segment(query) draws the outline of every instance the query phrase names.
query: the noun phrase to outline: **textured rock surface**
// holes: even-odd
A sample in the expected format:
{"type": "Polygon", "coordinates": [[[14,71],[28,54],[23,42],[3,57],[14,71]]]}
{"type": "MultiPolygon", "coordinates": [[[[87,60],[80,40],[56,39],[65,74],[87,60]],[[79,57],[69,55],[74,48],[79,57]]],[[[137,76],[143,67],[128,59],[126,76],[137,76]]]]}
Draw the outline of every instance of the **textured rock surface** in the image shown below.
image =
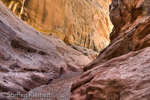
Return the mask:
{"type": "Polygon", "coordinates": [[[70,91],[72,83],[73,83],[75,79],[79,77],[80,74],[81,76],[81,72],[72,72],[74,73],[65,74],[61,75],[59,79],[56,79],[51,82],[49,82],[51,83],[47,85],[43,85],[34,89],[30,91],[29,91],[28,95],[32,94],[30,93],[39,94],[50,94],[48,93],[52,94],[48,97],[50,98],[29,98],[29,97],[22,99],[25,100],[69,100],[71,93],[70,91]]]}
{"type": "Polygon", "coordinates": [[[82,70],[83,67],[91,61],[88,57],[68,46],[65,43],[58,39],[48,37],[40,33],[33,28],[29,26],[8,9],[1,1],[0,3],[0,99],[4,98],[6,100],[6,99],[2,93],[9,92],[15,93],[18,92],[25,93],[34,88],[41,85],[49,83],[52,80],[59,77],[61,74],[68,73],[73,71],[77,72],[82,70]]]}
{"type": "Polygon", "coordinates": [[[49,36],[58,37],[65,41],[67,44],[71,43],[79,45],[88,48],[90,48],[96,51],[100,51],[101,50],[109,44],[109,33],[111,32],[112,26],[112,25],[109,18],[109,14],[108,9],[109,11],[109,5],[111,1],[112,0],[1,0],[6,5],[16,14],[30,25],[34,27],[38,30],[49,36]]]}
{"type": "Polygon", "coordinates": [[[88,49],[84,47],[79,46],[71,44],[70,47],[71,47],[79,52],[81,52],[83,55],[88,56],[89,59],[92,60],[96,59],[99,54],[99,53],[92,50],[88,49]]]}
{"type": "Polygon", "coordinates": [[[148,8],[147,7],[144,3],[150,4],[145,0],[143,4],[142,0],[129,2],[126,4],[127,1],[123,1],[117,0],[115,2],[114,0],[110,6],[110,17],[114,25],[114,29],[113,29],[111,34],[110,35],[111,42],[109,46],[102,51],[100,53],[97,59],[96,59],[85,67],[85,70],[89,69],[97,65],[98,65],[102,64],[111,59],[128,53],[131,51],[134,51],[142,49],[149,46],[148,44],[147,37],[146,37],[149,33],[149,15],[146,14],[148,14],[147,11],[144,10],[148,8]],[[133,10],[129,11],[128,8],[132,2],[135,4],[137,4],[137,6],[133,6],[137,8],[133,8],[133,10]]]}
{"type": "Polygon", "coordinates": [[[150,21],[149,10],[150,4],[149,0],[113,0],[110,6],[110,17],[114,26],[113,30],[110,37],[111,41],[110,45],[100,53],[98,57],[92,62],[85,67],[84,72],[81,76],[72,86],[71,92],[73,93],[70,99],[73,100],[149,100],[150,98],[150,44],[149,39],[150,41],[150,21]]]}

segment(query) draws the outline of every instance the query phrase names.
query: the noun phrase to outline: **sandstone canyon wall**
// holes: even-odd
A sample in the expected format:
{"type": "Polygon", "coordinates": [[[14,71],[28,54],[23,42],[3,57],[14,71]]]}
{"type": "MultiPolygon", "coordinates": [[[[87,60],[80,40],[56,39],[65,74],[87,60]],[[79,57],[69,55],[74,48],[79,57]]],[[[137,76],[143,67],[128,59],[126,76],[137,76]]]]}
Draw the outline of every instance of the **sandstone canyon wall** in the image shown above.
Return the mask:
{"type": "Polygon", "coordinates": [[[103,50],[96,59],[86,66],[82,75],[76,80],[72,86],[71,92],[73,93],[70,100],[149,100],[150,98],[150,17],[149,13],[150,5],[150,0],[112,0],[110,7],[110,17],[112,22],[114,26],[113,30],[110,35],[111,42],[108,47],[103,50]]]}
{"type": "Polygon", "coordinates": [[[32,26],[41,32],[48,36],[57,37],[58,37],[68,44],[72,43],[78,45],[95,50],[95,51],[99,51],[105,48],[109,43],[109,33],[110,33],[112,29],[112,25],[109,16],[109,5],[111,1],[112,0],[1,0],[4,4],[10,8],[13,12],[30,25],[32,26]]]}

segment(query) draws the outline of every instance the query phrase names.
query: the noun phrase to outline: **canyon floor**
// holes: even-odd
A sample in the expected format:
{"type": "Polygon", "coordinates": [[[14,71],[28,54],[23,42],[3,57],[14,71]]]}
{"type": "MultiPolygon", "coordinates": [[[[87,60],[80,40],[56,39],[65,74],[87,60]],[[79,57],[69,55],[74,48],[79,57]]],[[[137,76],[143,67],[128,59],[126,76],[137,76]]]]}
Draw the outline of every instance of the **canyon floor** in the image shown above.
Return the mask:
{"type": "MultiPolygon", "coordinates": [[[[60,0],[58,5],[60,6],[54,5],[54,11],[65,12],[64,9],[59,11],[59,8],[64,7],[74,15],[66,18],[65,23],[61,24],[69,27],[66,31],[69,36],[75,41],[81,42],[73,45],[66,36],[63,40],[47,36],[38,31],[34,27],[28,26],[34,23],[37,27],[39,19],[40,19],[39,25],[49,28],[52,26],[48,24],[50,19],[46,17],[48,15],[52,13],[46,10],[48,5],[55,4],[58,0],[53,0],[53,2],[49,2],[49,0],[45,0],[39,7],[39,2],[35,2],[35,6],[32,6],[33,1],[25,0],[14,1],[12,0],[2,0],[4,3],[0,2],[0,100],[20,100],[21,98],[8,98],[8,93],[15,93],[19,92],[22,94],[50,94],[50,98],[23,98],[25,100],[98,100],[150,100],[150,12],[150,4],[149,0],[112,0],[112,2],[109,6],[109,13],[110,19],[114,27],[110,35],[110,44],[105,48],[101,49],[100,47],[105,47],[108,41],[109,41],[108,36],[102,29],[105,27],[99,19],[107,22],[108,14],[108,4],[106,9],[102,5],[106,2],[98,2],[99,0],[78,0],[69,2],[66,4],[65,0],[60,0]],[[87,13],[84,13],[91,4],[95,5],[93,10],[87,13]],[[73,19],[73,16],[78,17],[74,20],[76,24],[70,24],[69,18],[73,19]],[[17,11],[18,8],[24,7],[18,12],[21,16],[16,16],[13,12],[17,11]],[[88,23],[94,28],[88,28],[85,22],[88,22],[90,18],[92,23],[88,23]],[[93,40],[95,36],[97,37],[96,41],[100,40],[97,46],[93,40]],[[85,9],[78,9],[79,5],[86,5],[85,9]],[[95,50],[100,49],[100,53],[87,49],[90,48],[95,50]],[[103,11],[107,13],[105,18],[101,16],[103,11]],[[39,13],[35,11],[41,7],[44,7],[39,13]],[[35,14],[35,21],[29,19],[35,14]],[[88,17],[88,14],[96,14],[96,16],[88,17]],[[79,25],[79,29],[75,30],[77,28],[73,25],[79,25]],[[79,13],[85,14],[86,19],[79,13]],[[86,28],[82,27],[82,21],[84,25],[87,27],[86,28]],[[6,4],[11,9],[9,9],[3,4],[6,4]],[[88,33],[82,34],[83,30],[88,33]],[[76,12],[70,8],[78,10],[76,12]],[[83,43],[85,47],[80,47],[83,43]],[[96,34],[99,30],[100,34],[96,34]],[[78,18],[79,23],[76,22],[78,18]],[[96,13],[92,13],[96,10],[96,13]],[[29,25],[27,23],[29,20],[29,25]]],[[[53,22],[54,28],[63,31],[57,25],[62,19],[57,16],[59,20],[53,22]]],[[[63,25],[64,31],[67,29],[63,25]]],[[[108,2],[111,0],[104,0],[108,2]]]]}
{"type": "Polygon", "coordinates": [[[50,98],[25,98],[22,100],[69,100],[69,99],[71,95],[71,91],[70,93],[71,86],[76,79],[81,75],[81,72],[71,72],[73,73],[65,74],[61,75],[60,78],[56,79],[52,81],[47,85],[44,85],[34,89],[28,92],[31,92],[35,94],[46,94],[50,93],[51,94],[50,98]]]}

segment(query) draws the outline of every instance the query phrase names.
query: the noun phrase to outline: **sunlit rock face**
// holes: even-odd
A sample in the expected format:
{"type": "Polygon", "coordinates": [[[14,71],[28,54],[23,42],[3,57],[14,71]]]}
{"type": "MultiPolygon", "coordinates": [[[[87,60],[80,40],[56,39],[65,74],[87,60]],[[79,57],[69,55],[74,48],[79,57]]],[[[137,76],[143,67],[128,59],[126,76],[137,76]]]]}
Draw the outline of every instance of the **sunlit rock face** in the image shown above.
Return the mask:
{"type": "Polygon", "coordinates": [[[149,100],[150,98],[150,19],[149,10],[150,4],[149,0],[112,0],[110,7],[110,17],[113,24],[114,28],[110,36],[111,42],[108,47],[101,52],[97,58],[85,67],[82,75],[76,80],[72,86],[71,92],[73,93],[70,100],[149,100]]]}
{"type": "Polygon", "coordinates": [[[34,27],[38,30],[46,35],[54,37],[58,37],[68,44],[72,43],[78,45],[95,50],[95,51],[99,51],[101,50],[109,44],[109,33],[110,33],[112,29],[112,25],[109,18],[109,5],[111,1],[112,0],[1,0],[4,4],[10,8],[13,12],[30,25],[34,27]]]}

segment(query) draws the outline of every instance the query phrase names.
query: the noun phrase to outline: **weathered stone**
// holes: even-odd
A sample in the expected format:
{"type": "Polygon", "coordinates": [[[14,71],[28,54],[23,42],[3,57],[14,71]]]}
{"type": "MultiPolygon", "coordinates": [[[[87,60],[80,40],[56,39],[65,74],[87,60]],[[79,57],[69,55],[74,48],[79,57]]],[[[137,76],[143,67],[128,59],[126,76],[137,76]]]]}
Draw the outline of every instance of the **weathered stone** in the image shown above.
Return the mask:
{"type": "Polygon", "coordinates": [[[114,26],[113,30],[110,37],[111,38],[111,42],[108,47],[104,49],[94,61],[89,64],[84,68],[84,72],[76,82],[72,86],[71,92],[73,93],[70,100],[149,100],[150,98],[150,66],[149,68],[150,62],[150,45],[149,41],[150,39],[149,35],[150,31],[150,17],[148,9],[149,5],[149,1],[145,0],[113,0],[110,6],[110,17],[114,26]]]}
{"type": "Polygon", "coordinates": [[[73,73],[65,74],[61,75],[59,79],[56,79],[50,82],[51,83],[47,85],[43,85],[34,89],[30,90],[32,91],[29,91],[28,95],[30,95],[32,92],[34,97],[34,94],[42,94],[42,95],[46,94],[50,94],[50,96],[46,98],[42,97],[43,96],[35,98],[33,97],[29,98],[29,97],[24,98],[23,100],[42,100],[40,99],[47,100],[69,100],[71,94],[70,90],[71,86],[75,79],[79,77],[80,74],[81,76],[81,72],[71,72],[73,73]]]}
{"type": "MultiPolygon", "coordinates": [[[[52,80],[59,77],[62,74],[66,73],[82,71],[83,67],[91,61],[88,57],[68,46],[62,41],[61,40],[45,36],[28,25],[13,13],[0,1],[0,99],[8,99],[2,94],[5,93],[9,93],[7,92],[15,93],[19,92],[23,93],[27,93],[30,90],[38,86],[45,84],[47,84],[52,80]]],[[[10,98],[11,100],[14,98],[10,98]]]]}
{"type": "Polygon", "coordinates": [[[88,56],[89,59],[92,60],[96,59],[99,53],[92,50],[88,49],[84,47],[79,46],[71,44],[70,47],[71,47],[79,52],[81,52],[83,55],[88,56]]]}
{"type": "Polygon", "coordinates": [[[95,51],[99,51],[105,48],[109,43],[109,33],[110,33],[112,29],[112,25],[109,18],[109,5],[111,1],[112,0],[60,0],[0,0],[6,5],[17,15],[22,19],[28,23],[30,25],[34,27],[41,32],[48,36],[57,37],[58,37],[64,41],[68,44],[72,43],[78,45],[95,50],[95,51]]]}
{"type": "Polygon", "coordinates": [[[74,100],[101,100],[105,99],[118,100],[149,100],[150,98],[150,72],[149,62],[150,60],[150,48],[148,48],[146,49],[134,52],[129,53],[120,57],[115,58],[109,61],[104,64],[97,66],[94,68],[83,73],[81,77],[72,85],[72,92],[73,94],[71,98],[69,99],[74,100]]]}
{"type": "Polygon", "coordinates": [[[98,57],[84,68],[86,70],[98,65],[102,64],[111,59],[128,53],[131,51],[134,51],[139,50],[145,47],[146,47],[150,46],[146,43],[146,38],[142,40],[142,38],[146,37],[147,34],[148,36],[148,32],[149,28],[148,29],[149,23],[149,15],[147,15],[147,12],[142,8],[146,7],[144,6],[145,0],[144,2],[140,1],[137,4],[140,6],[137,8],[135,8],[131,11],[130,11],[125,7],[130,5],[130,3],[129,3],[125,5],[124,1],[116,0],[116,1],[114,0],[110,6],[110,17],[114,25],[114,29],[113,29],[111,34],[110,35],[111,42],[108,47],[101,51],[98,57]],[[148,45],[143,46],[142,47],[143,43],[148,45]],[[121,19],[121,21],[115,19],[121,19]],[[141,37],[141,38],[137,38],[137,36],[141,37]],[[115,23],[115,20],[117,21],[115,23]],[[118,22],[118,26],[117,24],[118,22]],[[123,23],[125,24],[122,24],[123,23]],[[142,33],[143,32],[145,33],[142,33]]]}

